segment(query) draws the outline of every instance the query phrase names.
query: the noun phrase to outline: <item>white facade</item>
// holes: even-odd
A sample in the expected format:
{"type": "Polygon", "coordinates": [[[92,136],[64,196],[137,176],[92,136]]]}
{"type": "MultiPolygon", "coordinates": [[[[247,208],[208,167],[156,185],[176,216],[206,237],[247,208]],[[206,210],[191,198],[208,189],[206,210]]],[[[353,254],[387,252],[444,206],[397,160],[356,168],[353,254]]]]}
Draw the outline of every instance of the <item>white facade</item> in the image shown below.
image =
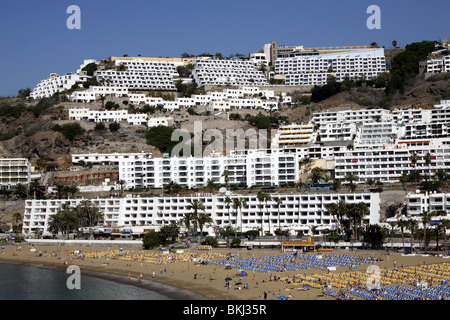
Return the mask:
{"type": "Polygon", "coordinates": [[[314,129],[314,125],[309,123],[305,124],[292,124],[279,126],[276,134],[274,138],[274,145],[278,147],[282,148],[295,145],[302,145],[310,143],[316,141],[317,134],[314,129]]]}
{"type": "MultiPolygon", "coordinates": [[[[195,199],[204,204],[206,213],[211,216],[216,226],[223,227],[230,226],[244,232],[263,226],[263,230],[272,234],[279,226],[283,229],[289,229],[292,235],[301,232],[311,235],[311,227],[316,225],[319,233],[324,229],[336,230],[335,218],[326,212],[326,206],[331,203],[336,203],[342,200],[348,203],[365,203],[369,208],[370,214],[364,217],[362,221],[373,224],[379,223],[380,198],[378,193],[333,193],[323,194],[319,193],[303,194],[271,194],[272,200],[261,204],[255,194],[225,194],[200,194],[170,197],[147,197],[103,198],[91,199],[92,203],[97,206],[104,215],[104,227],[142,228],[142,226],[161,226],[165,224],[180,222],[186,213],[193,212],[188,207],[195,199]],[[236,210],[224,201],[228,197],[232,200],[240,197],[248,203],[236,215],[236,210]],[[275,201],[278,196],[282,201],[279,211],[275,201]]],[[[23,228],[24,233],[40,232],[44,235],[48,234],[47,228],[50,217],[58,212],[62,205],[66,204],[73,207],[79,204],[83,199],[54,199],[50,200],[25,200],[25,206],[23,228]]],[[[213,226],[206,226],[204,230],[214,235],[213,226]]]]}
{"type": "Polygon", "coordinates": [[[33,99],[39,99],[52,96],[56,93],[71,89],[73,85],[78,84],[78,85],[90,78],[82,70],[85,66],[91,63],[99,63],[98,61],[91,59],[86,59],[80,66],[76,73],[77,74],[68,73],[64,75],[60,76],[56,73],[51,73],[48,79],[41,80],[33,90],[30,95],[33,99]]]}
{"type": "Polygon", "coordinates": [[[399,129],[396,123],[390,122],[366,122],[361,125],[357,132],[354,144],[377,144],[379,145],[390,144],[394,144],[398,136],[399,129]]]}
{"type": "Polygon", "coordinates": [[[328,76],[332,75],[336,77],[336,81],[341,82],[347,78],[350,80],[359,79],[371,79],[386,71],[386,63],[384,53],[384,49],[373,49],[369,50],[318,55],[299,56],[286,58],[277,58],[275,65],[275,74],[286,74],[285,85],[322,85],[326,83],[328,76]]]}
{"type": "Polygon", "coordinates": [[[426,72],[429,73],[433,73],[450,72],[450,55],[446,55],[448,56],[444,56],[441,58],[436,58],[428,60],[427,59],[426,72]]]}
{"type": "Polygon", "coordinates": [[[225,179],[222,175],[225,171],[229,171],[229,185],[245,185],[249,186],[258,185],[275,186],[293,184],[298,181],[298,157],[294,154],[289,154],[276,150],[270,153],[266,150],[250,150],[244,155],[231,155],[225,156],[218,154],[201,157],[172,157],[154,158],[150,155],[140,154],[121,159],[119,163],[119,179],[126,181],[125,188],[160,188],[172,181],[189,188],[204,188],[209,180],[225,186],[225,179]]]}
{"type": "Polygon", "coordinates": [[[408,217],[419,217],[422,212],[444,211],[448,215],[450,212],[450,194],[446,193],[437,193],[433,192],[431,193],[425,192],[427,193],[408,193],[406,199],[406,213],[408,217]]]}
{"type": "Polygon", "coordinates": [[[81,121],[83,120],[96,123],[103,122],[126,122],[131,125],[144,125],[150,127],[162,125],[165,126],[173,126],[173,118],[169,117],[160,117],[150,116],[147,114],[138,114],[140,113],[133,114],[129,114],[127,110],[91,110],[87,108],[70,108],[69,111],[69,120],[74,120],[81,121]]]}
{"type": "Polygon", "coordinates": [[[135,90],[176,90],[176,89],[173,79],[174,76],[178,76],[175,63],[166,61],[136,60],[119,60],[121,59],[115,61],[116,67],[124,66],[125,71],[119,71],[115,69],[105,70],[97,70],[94,74],[99,82],[109,86],[122,87],[135,90]]]}
{"type": "Polygon", "coordinates": [[[342,122],[345,123],[360,123],[373,122],[378,120],[384,122],[390,120],[392,117],[389,110],[381,109],[361,109],[359,110],[349,110],[333,111],[329,111],[314,113],[311,122],[317,124],[321,126],[330,123],[342,122]]]}
{"type": "Polygon", "coordinates": [[[75,102],[94,102],[98,100],[101,96],[108,97],[128,97],[128,88],[119,87],[99,86],[90,86],[89,89],[82,91],[75,91],[71,96],[71,100],[75,102]]]}
{"type": "Polygon", "coordinates": [[[143,154],[147,156],[151,156],[151,153],[107,153],[103,154],[96,153],[98,154],[72,154],[72,163],[74,164],[78,163],[82,161],[86,163],[91,163],[95,165],[119,165],[120,160],[124,159],[128,159],[130,158],[134,159],[135,156],[139,157],[143,154]]]}
{"type": "Polygon", "coordinates": [[[251,61],[237,60],[199,59],[194,62],[195,67],[192,72],[193,78],[200,88],[206,85],[249,85],[260,86],[268,84],[267,80],[262,72],[257,70],[256,66],[251,61]]]}
{"type": "Polygon", "coordinates": [[[17,184],[29,184],[31,181],[31,166],[27,158],[2,158],[0,161],[0,189],[10,189],[14,188],[17,184]]]}
{"type": "Polygon", "coordinates": [[[438,139],[422,141],[408,140],[400,141],[396,144],[383,146],[377,146],[373,148],[358,148],[354,150],[342,150],[335,154],[335,175],[336,179],[343,180],[347,173],[352,173],[358,176],[359,180],[355,183],[364,183],[368,178],[385,183],[399,182],[399,178],[403,173],[408,174],[416,170],[422,175],[432,175],[439,169],[446,171],[450,171],[450,138],[438,139]],[[419,158],[414,168],[411,163],[411,157],[414,153],[419,158]],[[428,152],[433,157],[430,165],[426,164],[425,157],[428,152]]]}
{"type": "MultiPolygon", "coordinates": [[[[150,97],[144,94],[129,93],[129,98],[130,102],[135,105],[148,105],[154,107],[160,106],[167,110],[171,111],[178,110],[182,108],[190,108],[198,105],[207,106],[207,110],[214,111],[226,111],[234,109],[262,109],[268,111],[276,111],[278,108],[279,99],[272,90],[262,90],[257,87],[249,86],[242,86],[237,89],[225,89],[221,91],[211,91],[203,95],[193,95],[189,98],[179,97],[172,101],[165,101],[164,99],[156,97],[150,97]]],[[[282,103],[287,103],[291,102],[291,97],[284,95],[282,103]]]]}
{"type": "Polygon", "coordinates": [[[356,136],[357,131],[355,123],[338,123],[329,123],[321,124],[318,130],[319,137],[321,142],[337,141],[346,141],[353,140],[354,136],[356,136]]]}
{"type": "Polygon", "coordinates": [[[170,128],[173,124],[173,118],[169,117],[149,117],[147,124],[148,127],[165,126],[169,126],[170,128]]]}
{"type": "Polygon", "coordinates": [[[48,78],[43,80],[39,83],[37,85],[33,90],[30,95],[34,99],[39,99],[53,96],[55,93],[70,89],[74,85],[82,82],[83,77],[79,75],[75,74],[71,74],[69,73],[65,75],[60,76],[56,73],[52,73],[48,78]]]}

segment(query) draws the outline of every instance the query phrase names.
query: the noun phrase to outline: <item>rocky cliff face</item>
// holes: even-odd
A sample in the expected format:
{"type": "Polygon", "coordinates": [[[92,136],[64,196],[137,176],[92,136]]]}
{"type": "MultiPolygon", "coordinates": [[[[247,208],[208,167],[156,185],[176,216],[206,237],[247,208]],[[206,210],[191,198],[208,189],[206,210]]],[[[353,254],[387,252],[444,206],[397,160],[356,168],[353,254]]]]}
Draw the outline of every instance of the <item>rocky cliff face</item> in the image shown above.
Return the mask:
{"type": "Polygon", "coordinates": [[[33,136],[27,137],[23,135],[19,135],[8,140],[4,141],[0,144],[0,154],[4,157],[22,157],[30,159],[33,162],[40,158],[45,158],[49,161],[55,161],[63,159],[70,154],[71,147],[69,142],[61,133],[50,131],[43,131],[35,133],[33,136]]]}

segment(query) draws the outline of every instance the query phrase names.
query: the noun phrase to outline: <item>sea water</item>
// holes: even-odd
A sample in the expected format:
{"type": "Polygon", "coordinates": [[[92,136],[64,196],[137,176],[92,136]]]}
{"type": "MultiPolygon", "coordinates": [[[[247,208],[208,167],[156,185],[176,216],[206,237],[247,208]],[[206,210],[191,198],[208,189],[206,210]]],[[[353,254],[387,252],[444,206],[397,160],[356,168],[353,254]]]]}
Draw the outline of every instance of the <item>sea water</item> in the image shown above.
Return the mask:
{"type": "Polygon", "coordinates": [[[70,275],[64,272],[65,271],[40,267],[0,262],[0,300],[180,300],[185,298],[196,299],[203,299],[205,298],[192,292],[146,280],[139,281],[135,278],[130,278],[121,276],[100,274],[97,276],[87,275],[82,271],[80,278],[80,289],[68,289],[67,282],[70,275]]]}

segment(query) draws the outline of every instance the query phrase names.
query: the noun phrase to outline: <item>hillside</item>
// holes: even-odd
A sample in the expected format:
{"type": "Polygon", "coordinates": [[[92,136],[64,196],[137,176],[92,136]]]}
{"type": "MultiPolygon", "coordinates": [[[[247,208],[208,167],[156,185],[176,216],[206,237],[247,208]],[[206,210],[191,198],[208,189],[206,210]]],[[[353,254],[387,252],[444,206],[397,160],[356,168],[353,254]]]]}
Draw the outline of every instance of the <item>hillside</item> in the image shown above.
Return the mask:
{"type": "MultiPolygon", "coordinates": [[[[54,163],[63,168],[67,168],[70,164],[70,153],[151,152],[156,156],[160,155],[159,150],[146,144],[145,136],[147,128],[140,126],[133,126],[122,123],[118,132],[111,132],[107,130],[98,131],[94,130],[95,124],[83,121],[79,122],[86,132],[71,141],[59,132],[52,130],[53,126],[57,124],[61,125],[74,122],[68,120],[68,109],[75,107],[85,107],[93,109],[101,109],[100,102],[87,104],[67,102],[58,102],[45,109],[36,117],[33,110],[37,103],[16,99],[1,100],[12,105],[21,105],[24,110],[20,115],[8,113],[2,114],[0,124],[0,157],[28,157],[34,165],[40,159],[44,159],[46,163],[54,163]]],[[[397,93],[388,97],[382,88],[378,89],[366,86],[355,87],[338,93],[329,98],[317,103],[306,104],[294,103],[290,106],[282,106],[279,112],[275,112],[273,116],[287,116],[291,122],[306,122],[310,120],[312,113],[328,110],[335,110],[373,108],[431,108],[442,99],[450,98],[450,77],[446,73],[428,78],[417,77],[415,83],[405,89],[403,94],[397,93]]],[[[214,128],[225,130],[251,127],[247,121],[239,120],[226,120],[226,115],[215,116],[206,114],[204,107],[199,107],[196,111],[199,115],[189,115],[185,109],[171,114],[179,126],[193,132],[195,121],[201,121],[203,130],[214,128]]],[[[248,114],[256,116],[261,110],[232,110],[243,117],[248,114]]],[[[125,99],[113,99],[121,104],[121,109],[126,107],[120,103],[125,99]]],[[[268,115],[267,111],[262,113],[268,115]]]]}

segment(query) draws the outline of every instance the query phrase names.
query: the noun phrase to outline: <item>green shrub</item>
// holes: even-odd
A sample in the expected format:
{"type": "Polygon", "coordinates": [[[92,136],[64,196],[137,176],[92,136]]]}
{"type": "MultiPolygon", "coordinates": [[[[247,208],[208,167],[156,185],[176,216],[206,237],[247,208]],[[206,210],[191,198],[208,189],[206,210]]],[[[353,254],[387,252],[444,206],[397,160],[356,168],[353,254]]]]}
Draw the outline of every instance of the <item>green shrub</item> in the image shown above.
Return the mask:
{"type": "Polygon", "coordinates": [[[79,123],[68,123],[70,124],[65,124],[61,126],[57,124],[51,128],[53,129],[51,130],[59,132],[64,135],[67,139],[71,141],[77,136],[84,134],[85,130],[83,129],[79,123]]]}

